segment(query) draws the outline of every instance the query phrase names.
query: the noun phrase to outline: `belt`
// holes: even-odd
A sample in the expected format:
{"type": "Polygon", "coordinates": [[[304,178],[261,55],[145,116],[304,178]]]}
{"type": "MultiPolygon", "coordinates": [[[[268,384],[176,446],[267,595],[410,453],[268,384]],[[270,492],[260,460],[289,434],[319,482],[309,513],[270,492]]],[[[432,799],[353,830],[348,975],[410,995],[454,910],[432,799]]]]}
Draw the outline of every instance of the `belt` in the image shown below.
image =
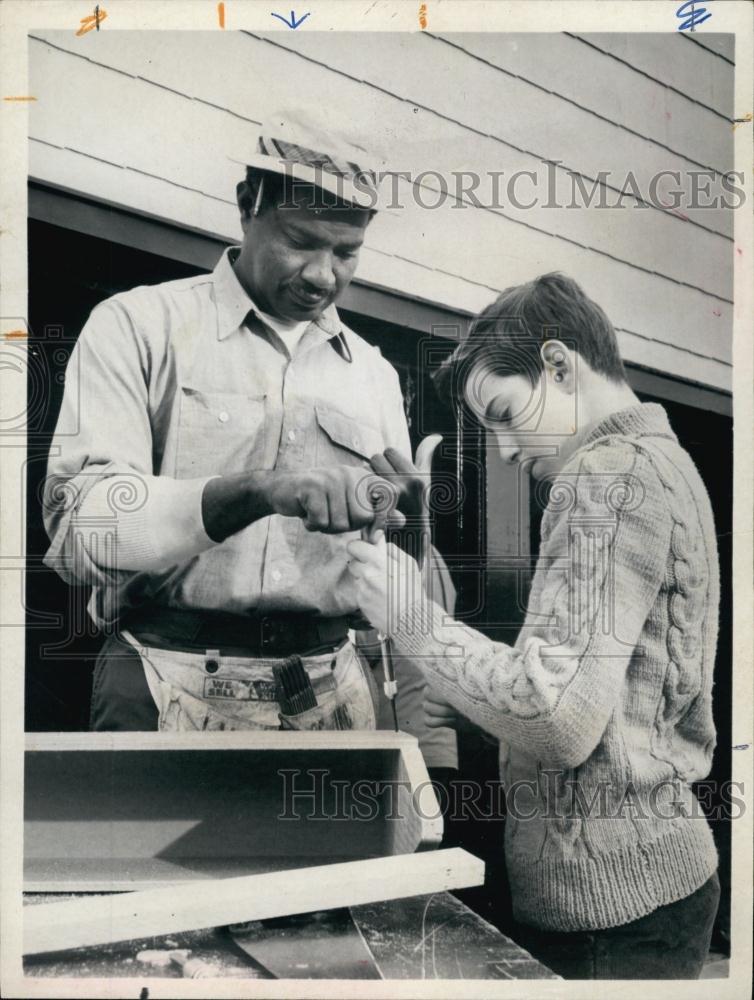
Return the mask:
{"type": "Polygon", "coordinates": [[[121,628],[127,629],[142,643],[160,648],[189,652],[203,652],[209,649],[218,650],[221,655],[257,657],[285,657],[295,653],[303,655],[330,651],[341,644],[351,626],[348,616],[325,618],[303,613],[281,613],[248,616],[170,608],[149,607],[133,609],[120,623],[121,628]]]}

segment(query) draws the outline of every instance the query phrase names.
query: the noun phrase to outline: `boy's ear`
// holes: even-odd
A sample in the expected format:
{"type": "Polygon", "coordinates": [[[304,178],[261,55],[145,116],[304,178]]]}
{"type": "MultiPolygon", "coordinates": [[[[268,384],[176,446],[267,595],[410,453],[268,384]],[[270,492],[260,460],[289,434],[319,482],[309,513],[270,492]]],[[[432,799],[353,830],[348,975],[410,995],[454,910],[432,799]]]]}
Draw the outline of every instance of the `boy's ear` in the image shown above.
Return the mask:
{"type": "Polygon", "coordinates": [[[554,339],[545,342],[540,349],[540,355],[543,362],[546,376],[552,379],[564,389],[572,387],[575,383],[575,364],[573,352],[568,349],[562,341],[554,339]]]}

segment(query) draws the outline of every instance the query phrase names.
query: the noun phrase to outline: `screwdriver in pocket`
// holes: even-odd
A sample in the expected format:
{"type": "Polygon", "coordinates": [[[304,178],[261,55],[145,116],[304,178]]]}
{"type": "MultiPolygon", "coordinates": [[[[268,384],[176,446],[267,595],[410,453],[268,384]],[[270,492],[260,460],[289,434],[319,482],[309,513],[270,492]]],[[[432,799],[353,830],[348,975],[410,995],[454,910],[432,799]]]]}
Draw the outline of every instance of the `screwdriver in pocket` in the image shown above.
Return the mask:
{"type": "MultiPolygon", "coordinates": [[[[386,696],[391,706],[395,732],[399,732],[399,727],[396,704],[397,686],[391,654],[387,637],[382,631],[376,630],[380,651],[381,662],[383,673],[383,688],[386,696]]],[[[371,525],[363,527],[361,533],[362,540],[372,544],[379,544],[380,538],[384,538],[383,528],[379,518],[375,518],[371,525]]]]}

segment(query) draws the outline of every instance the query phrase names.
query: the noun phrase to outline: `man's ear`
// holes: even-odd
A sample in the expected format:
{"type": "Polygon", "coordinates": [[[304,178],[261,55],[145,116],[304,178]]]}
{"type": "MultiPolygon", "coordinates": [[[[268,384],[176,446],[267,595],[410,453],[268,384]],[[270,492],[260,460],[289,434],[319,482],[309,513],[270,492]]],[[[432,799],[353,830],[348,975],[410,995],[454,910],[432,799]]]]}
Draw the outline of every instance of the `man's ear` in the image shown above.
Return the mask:
{"type": "Polygon", "coordinates": [[[237,202],[241,215],[242,219],[246,219],[251,215],[252,201],[251,194],[247,181],[243,180],[237,183],[236,190],[237,202]]]}
{"type": "Polygon", "coordinates": [[[554,339],[544,342],[540,349],[540,354],[544,367],[546,378],[551,379],[564,391],[573,391],[575,387],[575,354],[560,340],[554,339]]]}

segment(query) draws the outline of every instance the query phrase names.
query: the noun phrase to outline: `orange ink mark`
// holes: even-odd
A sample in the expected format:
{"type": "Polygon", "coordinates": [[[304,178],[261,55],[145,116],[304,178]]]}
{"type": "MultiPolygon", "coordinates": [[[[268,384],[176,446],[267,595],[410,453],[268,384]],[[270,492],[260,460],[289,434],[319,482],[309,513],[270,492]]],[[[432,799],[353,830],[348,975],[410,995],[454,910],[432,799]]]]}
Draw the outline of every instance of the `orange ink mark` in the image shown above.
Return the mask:
{"type": "Polygon", "coordinates": [[[219,24],[221,28],[225,29],[225,6],[223,2],[219,2],[217,6],[219,24]]]}
{"type": "Polygon", "coordinates": [[[15,101],[22,102],[35,101],[38,99],[34,96],[5,96],[2,100],[9,101],[15,101]]]}
{"type": "Polygon", "coordinates": [[[422,3],[419,9],[419,20],[420,26],[422,30],[426,29],[428,21],[427,20],[427,7],[426,3],[422,3]]]}
{"type": "Polygon", "coordinates": [[[734,131],[739,125],[746,124],[752,122],[753,117],[752,113],[749,113],[742,118],[736,119],[735,118],[732,127],[734,131]]]}
{"type": "Polygon", "coordinates": [[[90,15],[80,21],[81,26],[76,33],[76,37],[80,36],[94,29],[99,30],[100,22],[107,17],[107,12],[97,4],[93,15],[90,15]]]}
{"type": "Polygon", "coordinates": [[[23,330],[14,330],[8,332],[4,334],[4,340],[23,339],[28,339],[28,333],[23,330]]]}

